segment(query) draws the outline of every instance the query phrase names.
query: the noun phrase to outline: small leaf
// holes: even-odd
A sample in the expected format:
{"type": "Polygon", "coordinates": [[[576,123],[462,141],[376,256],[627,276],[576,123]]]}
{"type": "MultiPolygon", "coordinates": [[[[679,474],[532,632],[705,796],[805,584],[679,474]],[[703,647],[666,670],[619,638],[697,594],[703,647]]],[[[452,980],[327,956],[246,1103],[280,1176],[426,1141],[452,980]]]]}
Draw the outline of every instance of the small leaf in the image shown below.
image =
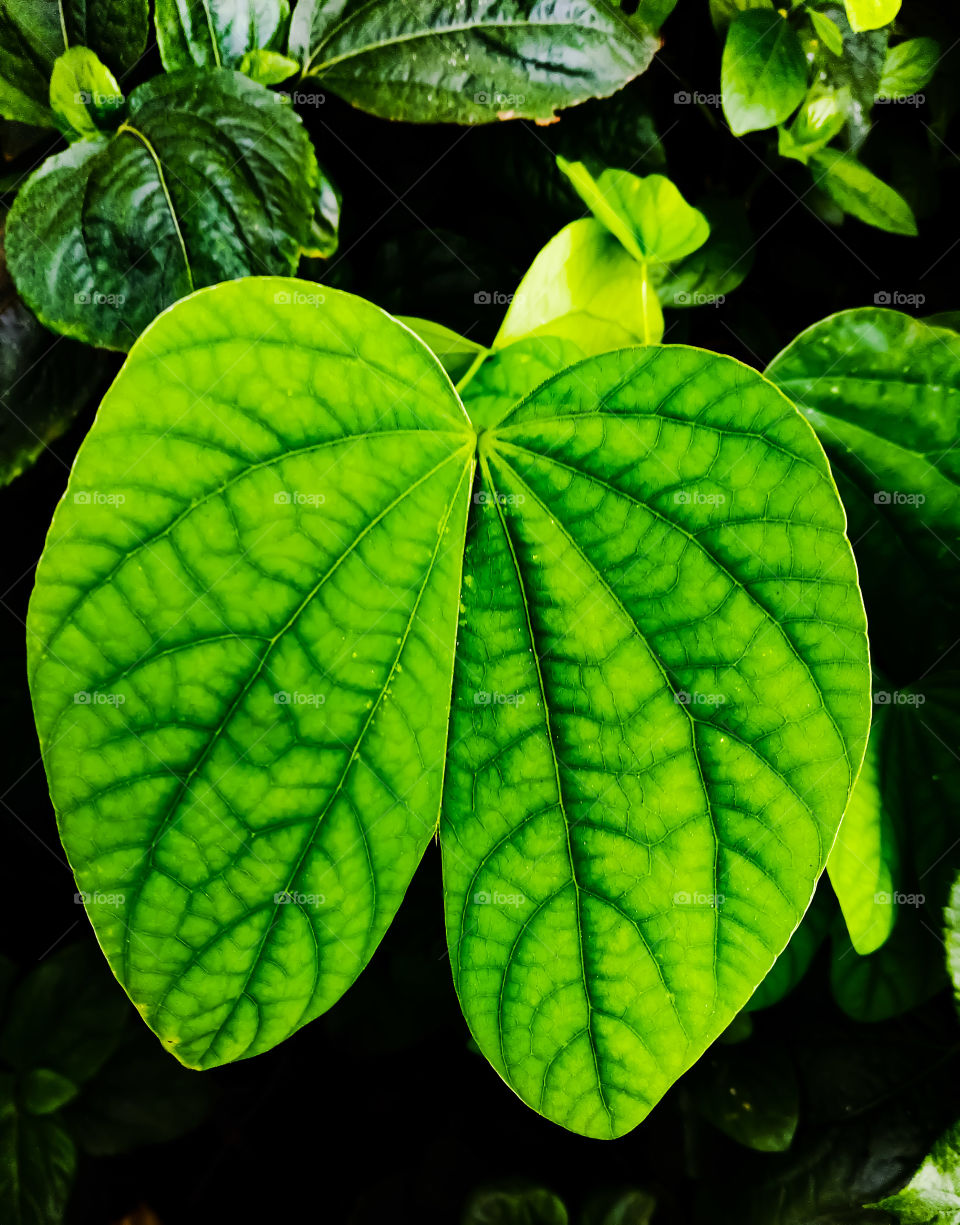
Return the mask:
{"type": "Polygon", "coordinates": [[[26,1073],[20,1086],[21,1099],[25,1110],[32,1115],[44,1115],[53,1113],[73,1099],[79,1091],[79,1087],[72,1081],[51,1069],[39,1068],[26,1073]]]}
{"type": "Polygon", "coordinates": [[[834,20],[827,14],[811,8],[808,13],[816,34],[832,54],[838,57],[843,54],[843,38],[842,33],[834,20]]]}
{"type": "Polygon", "coordinates": [[[465,375],[478,358],[488,352],[484,346],[461,335],[442,325],[423,319],[405,316],[397,316],[400,322],[411,329],[432,351],[446,370],[452,381],[456,382],[465,375]]]}
{"type": "Polygon", "coordinates": [[[642,264],[632,257],[606,227],[591,217],[568,224],[540,251],[518,287],[493,345],[497,349],[532,335],[551,335],[573,341],[584,354],[590,355],[629,345],[658,341],[663,333],[663,320],[656,292],[642,264]]]}
{"type": "Polygon", "coordinates": [[[934,39],[921,37],[901,42],[888,50],[877,90],[877,97],[884,99],[899,99],[911,96],[928,84],[933,75],[940,58],[940,46],[934,39]]]}
{"type": "Polygon", "coordinates": [[[897,15],[901,6],[901,0],[844,0],[847,17],[852,28],[856,32],[873,30],[888,25],[897,15]]]}
{"type": "Polygon", "coordinates": [[[93,52],[83,47],[73,47],[57,59],[53,67],[50,83],[50,106],[71,139],[101,137],[103,128],[111,126],[110,121],[123,107],[124,99],[115,77],[100,61],[93,52]]]}
{"type": "Polygon", "coordinates": [[[737,17],[730,26],[724,46],[721,69],[721,87],[723,111],[733,133],[739,136],[751,131],[769,128],[783,122],[799,105],[807,89],[806,61],[797,35],[779,13],[751,8],[737,17]]]}
{"type": "Polygon", "coordinates": [[[844,211],[873,226],[892,233],[916,236],[917,230],[914,215],[908,203],[891,187],[884,183],[853,157],[833,149],[822,149],[811,156],[817,183],[844,211]]]}
{"type": "Polygon", "coordinates": [[[688,204],[674,184],[662,175],[638,176],[622,170],[606,169],[596,179],[582,162],[571,163],[558,156],[557,163],[593,214],[624,246],[635,259],[668,263],[680,260],[702,246],[710,236],[709,224],[702,213],[688,204]]]}
{"type": "Polygon", "coordinates": [[[563,0],[448,0],[442,4],[431,0],[370,0],[366,4],[300,0],[293,12],[289,52],[302,58],[304,74],[318,79],[353,104],[382,117],[417,122],[485,123],[508,117],[551,119],[558,108],[612,93],[645,70],[658,46],[655,24],[671,6],[642,1],[633,15],[627,18],[613,4],[563,0]]]}
{"type": "Polygon", "coordinates": [[[195,288],[252,272],[294,272],[303,246],[309,246],[320,174],[308,136],[289,104],[237,72],[189,70],[156,78],[131,93],[126,120],[111,140],[83,141],[48,159],[20,190],[8,219],[6,244],[10,270],[25,301],[49,327],[92,344],[124,350],[160,311],[195,288]]]}
{"type": "Polygon", "coordinates": [[[258,49],[248,51],[244,54],[238,66],[240,71],[255,81],[268,86],[281,83],[299,71],[298,61],[274,51],[258,49]]]}
{"type": "Polygon", "coordinates": [[[849,106],[849,97],[846,91],[825,91],[816,87],[807,96],[790,128],[780,128],[778,132],[778,150],[780,154],[806,163],[812,154],[825,147],[844,127],[849,106]]]}
{"type": "Polygon", "coordinates": [[[861,772],[848,804],[828,864],[830,881],[837,896],[852,944],[859,954],[866,955],[881,947],[893,929],[895,895],[897,891],[899,859],[896,836],[881,785],[881,748],[885,706],[879,706],[875,715],[861,772]]]}
{"type": "MultiPolygon", "coordinates": [[[[296,65],[279,77],[274,75],[278,66],[269,67],[262,61],[250,61],[267,70],[267,77],[249,71],[241,62],[248,53],[263,50],[279,52],[289,17],[288,0],[155,0],[155,25],[162,62],[167,72],[194,66],[208,68],[237,68],[265,84],[287,79],[296,69],[296,65]]],[[[290,62],[285,56],[277,55],[275,59],[290,62]]]]}

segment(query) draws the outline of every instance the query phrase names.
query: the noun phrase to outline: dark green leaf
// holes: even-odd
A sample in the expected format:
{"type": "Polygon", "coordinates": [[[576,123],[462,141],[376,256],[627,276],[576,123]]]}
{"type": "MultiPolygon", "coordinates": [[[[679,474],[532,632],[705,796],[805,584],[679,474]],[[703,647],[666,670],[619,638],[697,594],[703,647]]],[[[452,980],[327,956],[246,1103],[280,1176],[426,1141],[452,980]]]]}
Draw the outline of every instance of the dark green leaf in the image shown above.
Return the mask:
{"type": "Polygon", "coordinates": [[[60,332],[108,348],[125,349],[161,310],[196,288],[253,272],[295,272],[301,249],[311,245],[311,226],[321,178],[308,136],[286,100],[236,72],[191,70],[154,79],[131,94],[126,120],[111,141],[84,141],[47,160],[21,190],[8,218],[7,253],[11,272],[23,297],[44,323],[60,332]]]}
{"type": "Polygon", "coordinates": [[[760,984],[745,1007],[751,1012],[772,1006],[787,996],[805,976],[814,957],[828,934],[835,909],[831,904],[829,891],[820,885],[807,911],[783,952],[778,957],[771,970],[760,984]]]}
{"type": "Polygon", "coordinates": [[[313,76],[352,103],[382,117],[418,122],[484,123],[507,117],[551,118],[558,109],[593,97],[609,95],[645,70],[657,48],[656,26],[647,23],[646,12],[656,23],[672,5],[642,0],[634,16],[627,17],[606,0],[406,0],[300,0],[293,12],[290,53],[301,57],[306,75],[313,76]]]}
{"type": "MultiPolygon", "coordinates": [[[[289,16],[288,0],[155,0],[155,23],[159,48],[164,67],[169,71],[193,66],[209,68],[240,68],[245,54],[262,49],[280,52],[289,16]]],[[[294,66],[275,80],[285,80],[297,68],[294,66]]],[[[245,73],[259,61],[248,61],[245,73]]],[[[262,83],[273,83],[260,76],[262,83]]]]}
{"type": "Polygon", "coordinates": [[[41,1068],[51,1070],[79,1085],[95,1074],[115,1048],[130,1007],[105,970],[97,952],[86,945],[72,945],[56,953],[30,972],[13,992],[0,1032],[0,1057],[22,1073],[41,1068]]]}
{"type": "Polygon", "coordinates": [[[799,1104],[797,1080],[791,1061],[779,1047],[714,1047],[695,1069],[688,1083],[700,1114],[730,1138],[747,1147],[762,1152],[781,1152],[789,1149],[798,1124],[799,1104]]]}
{"type": "Polygon", "coordinates": [[[51,1069],[39,1068],[27,1072],[21,1079],[19,1090],[20,1099],[26,1112],[35,1115],[46,1115],[54,1112],[76,1097],[79,1087],[72,1081],[51,1069]]]}
{"type": "Polygon", "coordinates": [[[74,1178],[76,1159],[74,1144],[56,1117],[18,1113],[10,1088],[10,1078],[4,1076],[0,1081],[0,1217],[6,1225],[61,1225],[64,1210],[74,1178]]]}

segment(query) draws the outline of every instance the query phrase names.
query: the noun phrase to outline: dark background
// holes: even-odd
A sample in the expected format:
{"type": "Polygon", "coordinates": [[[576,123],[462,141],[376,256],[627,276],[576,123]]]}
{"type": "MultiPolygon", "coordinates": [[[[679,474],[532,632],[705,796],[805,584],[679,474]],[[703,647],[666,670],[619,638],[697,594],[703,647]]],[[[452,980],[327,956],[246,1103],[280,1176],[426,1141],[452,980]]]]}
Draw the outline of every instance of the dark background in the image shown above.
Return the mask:
{"type": "MultiPolygon", "coordinates": [[[[799,989],[781,1004],[756,1016],[754,1034],[744,1048],[718,1048],[676,1087],[637,1132],[614,1143],[570,1136],[525,1108],[472,1047],[452,988],[442,926],[439,856],[431,846],[396,922],[358,984],[332,1011],[267,1056],[197,1076],[212,1093],[205,1121],[178,1140],[112,1158],[83,1159],[67,1219],[75,1225],[106,1225],[147,1204],[165,1225],[269,1217],[355,1223],[458,1222],[472,1194],[485,1187],[538,1184],[558,1192],[578,1222],[593,1200],[619,1188],[644,1188],[657,1198],[656,1224],[886,1221],[858,1207],[900,1183],[940,1130],[960,1115],[959,1026],[947,993],[898,1020],[865,1026],[847,1020],[830,999],[824,951],[799,989]],[[800,1083],[801,1125],[790,1154],[755,1153],[732,1142],[700,1117],[695,1105],[698,1078],[736,1051],[788,1060],[800,1083]]],[[[918,214],[920,238],[893,237],[849,219],[837,229],[815,214],[806,169],[778,158],[767,136],[733,139],[716,108],[674,104],[680,89],[719,94],[719,47],[702,4],[682,2],[664,29],[665,48],[649,72],[614,102],[591,103],[548,127],[513,122],[477,129],[391,125],[356,112],[333,97],[300,108],[322,162],[343,191],[341,246],[323,276],[394,311],[436,318],[482,342],[492,340],[504,308],[475,302],[477,291],[510,293],[542,243],[581,211],[553,167],[553,149],[607,141],[603,160],[630,167],[617,149],[634,148],[612,117],[648,109],[663,140],[669,173],[692,203],[725,195],[745,203],[756,243],[750,275],[721,305],[667,313],[667,337],[717,349],[761,367],[801,329],[837,309],[872,304],[878,291],[925,295],[918,315],[958,308],[958,134],[952,121],[956,55],[949,55],[923,107],[880,107],[863,157],[908,198],[918,214]]],[[[96,401],[32,469],[1,492],[4,542],[2,571],[3,789],[0,834],[0,949],[26,971],[66,943],[94,942],[58,841],[33,728],[24,672],[24,617],[44,534],[96,401]]],[[[902,33],[938,35],[944,48],[960,35],[960,21],[917,2],[906,5],[902,33]]],[[[501,1221],[490,1202],[474,1220],[501,1221]]]]}

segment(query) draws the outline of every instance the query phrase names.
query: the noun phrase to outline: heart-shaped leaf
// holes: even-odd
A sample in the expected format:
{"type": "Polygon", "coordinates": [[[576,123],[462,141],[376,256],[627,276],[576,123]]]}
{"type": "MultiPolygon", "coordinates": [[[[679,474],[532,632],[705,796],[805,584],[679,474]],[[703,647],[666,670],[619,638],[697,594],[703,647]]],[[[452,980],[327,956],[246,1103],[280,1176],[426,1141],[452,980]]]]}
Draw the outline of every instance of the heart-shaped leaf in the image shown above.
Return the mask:
{"type": "Polygon", "coordinates": [[[750,8],[738,15],[730,25],[724,45],[721,69],[722,110],[734,134],[739,136],[752,131],[766,129],[784,121],[799,105],[807,89],[806,63],[799,37],[782,15],[766,8],[750,8]]]}
{"type": "Polygon", "coordinates": [[[300,56],[306,75],[313,76],[352,103],[381,117],[418,122],[482,123],[510,117],[551,118],[557,108],[614,92],[645,70],[658,46],[656,28],[673,6],[671,0],[643,0],[629,18],[609,0],[405,0],[402,5],[393,0],[300,0],[293,11],[290,54],[300,56]]]}
{"type": "Polygon", "coordinates": [[[21,189],[8,218],[6,245],[10,269],[21,295],[42,321],[57,331],[106,348],[126,349],[158,312],[195,288],[251,273],[294,272],[302,249],[312,244],[311,228],[322,180],[308,135],[286,100],[236,72],[193,69],[156,78],[132,92],[125,119],[112,139],[85,140],[48,159],[21,189]]]}
{"type": "Polygon", "coordinates": [[[477,1044],[520,1097],[562,1125],[594,1137],[624,1134],[739,1013],[800,920],[830,848],[863,753],[869,709],[864,617],[840,504],[822,451],[801,415],[768,381],[733,360],[690,348],[649,346],[586,360],[549,379],[489,428],[474,427],[438,362],[407,328],[355,297],[290,280],[260,278],[205,289],[160,317],[137,343],[82,446],[40,564],[29,616],[31,687],[46,765],[65,845],[107,959],[146,1020],[183,1062],[202,1068],[265,1051],[330,1006],[355,979],[387,928],[440,817],[448,939],[455,984],[477,1044]]]}

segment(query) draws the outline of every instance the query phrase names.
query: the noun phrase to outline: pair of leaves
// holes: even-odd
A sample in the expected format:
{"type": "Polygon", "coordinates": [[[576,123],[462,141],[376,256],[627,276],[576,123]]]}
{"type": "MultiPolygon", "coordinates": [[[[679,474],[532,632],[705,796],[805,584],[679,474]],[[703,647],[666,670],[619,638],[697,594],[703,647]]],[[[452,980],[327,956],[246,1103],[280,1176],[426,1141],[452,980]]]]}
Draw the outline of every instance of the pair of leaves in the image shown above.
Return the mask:
{"type": "Polygon", "coordinates": [[[155,22],[159,49],[165,70],[172,71],[195,66],[205,68],[236,68],[264,84],[280,83],[298,70],[297,62],[281,53],[286,41],[290,14],[288,0],[201,0],[155,0],[155,22]]]}
{"type": "Polygon", "coordinates": [[[66,151],[49,158],[21,189],[8,218],[6,246],[10,270],[23,298],[44,323],[62,333],[104,347],[124,350],[160,311],[195,288],[251,273],[293,273],[303,249],[314,245],[313,219],[316,200],[330,186],[324,181],[307,134],[285,98],[235,72],[192,69],[156,78],[131,93],[123,122],[113,137],[79,141],[66,151]]]}
{"type": "Polygon", "coordinates": [[[374,952],[439,821],[449,951],[456,989],[477,1044],[511,1087],[542,1114],[588,1136],[623,1135],[727,1026],[769,969],[805,910],[861,762],[869,715],[864,618],[840,505],[820,446],[792,405],[761,376],[727,358],[690,348],[650,346],[583,360],[475,428],[434,356],[406,329],[362,300],[330,290],[320,306],[291,303],[277,294],[314,288],[268,278],[227,283],[194,295],[159,318],[138,342],[82,447],[40,563],[29,615],[31,692],[61,834],[107,960],[148,1023],[183,1063],[204,1068],[267,1050],[336,1002],[374,952]]]}
{"type": "MultiPolygon", "coordinates": [[[[701,289],[681,290],[687,259],[703,248],[710,234],[709,222],[700,211],[690,206],[670,179],[658,174],[641,177],[619,169],[605,169],[596,178],[583,163],[570,163],[561,157],[558,164],[593,215],[568,224],[539,252],[512,299],[494,343],[495,350],[532,335],[558,337],[577,345],[582,355],[595,355],[623,345],[657,343],[665,332],[661,301],[685,305],[689,299],[708,300],[717,296],[701,289]]],[[[712,275],[706,262],[694,274],[694,284],[710,284],[712,275]]],[[[728,289],[735,268],[728,265],[719,274],[728,289]]]]}
{"type": "Polygon", "coordinates": [[[407,0],[402,6],[390,0],[299,0],[291,21],[290,54],[299,58],[304,72],[352,103],[381,117],[419,122],[483,123],[510,117],[551,119],[557,108],[613,93],[647,68],[658,46],[657,30],[676,0],[642,0],[630,17],[614,0],[450,0],[407,0]]]}

